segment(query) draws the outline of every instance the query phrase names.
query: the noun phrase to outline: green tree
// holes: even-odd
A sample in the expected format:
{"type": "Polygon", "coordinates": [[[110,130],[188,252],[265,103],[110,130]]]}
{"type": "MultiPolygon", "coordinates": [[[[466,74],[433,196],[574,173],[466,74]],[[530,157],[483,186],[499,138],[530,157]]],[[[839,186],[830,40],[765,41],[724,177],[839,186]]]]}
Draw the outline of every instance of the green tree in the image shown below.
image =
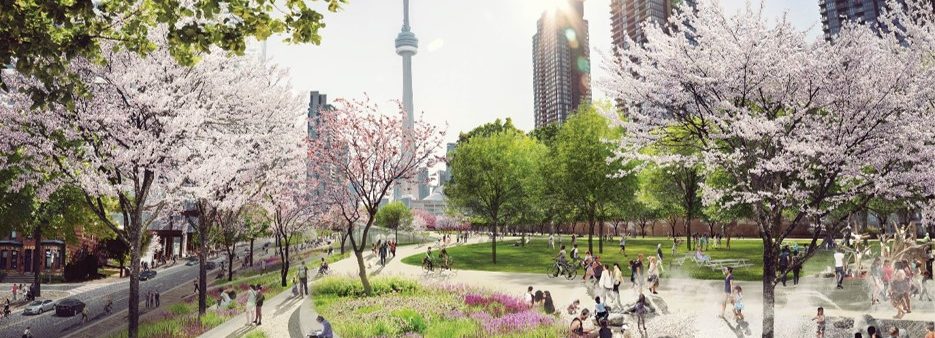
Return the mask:
{"type": "Polygon", "coordinates": [[[700,185],[702,178],[699,167],[673,164],[667,166],[649,165],[641,172],[642,186],[646,200],[653,200],[661,218],[667,218],[672,231],[672,236],[675,237],[678,218],[683,215],[686,226],[686,239],[688,250],[692,250],[691,243],[692,232],[691,223],[701,212],[702,205],[700,195],[700,185]]]}
{"type": "Polygon", "coordinates": [[[546,154],[546,148],[542,144],[518,131],[504,130],[488,136],[472,136],[452,153],[451,163],[454,180],[445,191],[449,199],[449,204],[464,211],[467,216],[483,218],[494,235],[492,245],[492,261],[496,265],[496,238],[499,226],[512,223],[514,219],[519,218],[527,194],[533,187],[538,164],[546,154]]]}
{"type": "Polygon", "coordinates": [[[259,238],[269,236],[271,235],[270,226],[270,219],[265,209],[255,204],[250,204],[245,206],[241,216],[242,220],[244,236],[249,242],[249,250],[247,259],[249,266],[253,266],[254,260],[254,242],[259,238]]]}
{"type": "Polygon", "coordinates": [[[502,121],[498,118],[494,121],[477,127],[466,133],[459,133],[458,145],[464,143],[474,137],[481,136],[489,136],[506,131],[513,132],[522,133],[522,131],[516,128],[513,124],[512,119],[508,117],[502,121]]]}
{"type": "MultiPolygon", "coordinates": [[[[59,185],[53,176],[32,165],[18,164],[17,168],[33,168],[32,172],[45,175],[22,186],[17,180],[21,178],[22,174],[13,172],[14,169],[0,170],[0,220],[0,232],[16,231],[22,233],[31,233],[38,247],[43,238],[59,238],[70,244],[78,243],[77,233],[81,230],[82,233],[107,238],[107,232],[98,224],[96,216],[85,204],[83,195],[78,188],[70,185],[59,185]],[[52,189],[51,193],[44,192],[43,189],[52,189]]],[[[34,273],[33,284],[36,297],[41,296],[40,263],[45,260],[43,250],[33,250],[32,269],[34,273]]],[[[12,154],[4,160],[11,162],[26,161],[16,154],[12,154]]]]}
{"type": "Polygon", "coordinates": [[[398,244],[398,232],[400,228],[407,229],[411,226],[413,219],[412,211],[403,203],[399,201],[394,201],[380,208],[375,216],[375,224],[381,227],[393,229],[395,240],[398,244]]]}
{"type": "Polygon", "coordinates": [[[559,131],[555,141],[555,151],[552,157],[555,174],[555,179],[551,181],[567,205],[574,207],[577,218],[588,223],[588,248],[593,253],[593,238],[595,226],[601,223],[599,238],[599,251],[603,251],[603,222],[608,204],[632,199],[637,186],[637,181],[633,175],[618,175],[633,166],[615,157],[615,146],[612,142],[619,139],[621,132],[618,128],[611,128],[609,119],[599,114],[594,106],[582,106],[579,111],[566,120],[559,131]]]}
{"type": "MultiPolygon", "coordinates": [[[[173,57],[180,63],[189,65],[195,63],[199,53],[207,52],[214,46],[236,54],[243,54],[248,39],[264,40],[274,34],[287,34],[287,42],[320,44],[319,30],[325,26],[322,9],[312,9],[307,1],[289,0],[278,2],[274,0],[237,1],[231,0],[194,0],[185,5],[178,1],[96,0],[18,0],[14,1],[0,1],[0,66],[13,64],[19,72],[37,77],[42,83],[41,87],[32,88],[33,100],[38,103],[49,102],[68,102],[84,92],[84,85],[68,66],[73,59],[82,58],[103,63],[101,41],[118,41],[121,48],[142,54],[155,50],[153,40],[159,35],[164,35],[170,43],[173,57]]],[[[329,12],[336,12],[345,0],[321,0],[329,12]]],[[[0,87],[7,89],[7,82],[0,73],[0,87]]]]}

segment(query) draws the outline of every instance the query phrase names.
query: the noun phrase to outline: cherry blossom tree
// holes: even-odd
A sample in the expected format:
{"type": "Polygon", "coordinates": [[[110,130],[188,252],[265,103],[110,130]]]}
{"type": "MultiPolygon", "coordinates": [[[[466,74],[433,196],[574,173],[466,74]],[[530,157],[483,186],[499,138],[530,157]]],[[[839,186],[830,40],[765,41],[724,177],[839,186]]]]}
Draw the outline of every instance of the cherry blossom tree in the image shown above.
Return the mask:
{"type": "MultiPolygon", "coordinates": [[[[873,28],[848,23],[832,42],[807,40],[805,32],[795,30],[786,18],[770,24],[760,9],[748,7],[735,16],[726,16],[715,4],[699,3],[695,11],[681,11],[668,22],[667,31],[655,25],[646,26],[646,43],[630,45],[609,65],[612,75],[603,85],[623,104],[627,119],[616,121],[628,130],[620,145],[618,156],[649,161],[659,164],[702,163],[707,175],[718,170],[731,184],[702,184],[702,203],[730,208],[740,204],[751,210],[764,245],[763,287],[764,299],[763,337],[774,337],[774,290],[777,280],[777,259],[783,240],[797,228],[812,220],[823,220],[832,232],[843,223],[841,218],[866,205],[870,196],[899,197],[925,193],[925,185],[931,186],[933,145],[932,101],[935,78],[924,50],[900,41],[896,25],[892,34],[878,34],[873,28]],[[640,151],[668,137],[674,129],[683,134],[685,142],[700,148],[697,153],[686,155],[655,155],[640,151]]],[[[801,264],[814,254],[820,231],[816,231],[801,264]]]]}
{"type": "Polygon", "coordinates": [[[372,292],[364,262],[363,253],[367,246],[367,239],[381,201],[397,183],[404,183],[414,181],[420,168],[430,167],[438,161],[434,154],[443,141],[443,133],[436,127],[423,121],[406,121],[404,111],[394,115],[382,115],[379,107],[366,100],[336,100],[336,109],[322,114],[320,122],[315,125],[318,137],[312,141],[312,154],[328,165],[329,172],[335,183],[326,184],[330,193],[328,198],[343,220],[343,230],[347,233],[358,264],[360,278],[367,295],[372,292]],[[361,235],[355,236],[357,229],[361,235]]]}

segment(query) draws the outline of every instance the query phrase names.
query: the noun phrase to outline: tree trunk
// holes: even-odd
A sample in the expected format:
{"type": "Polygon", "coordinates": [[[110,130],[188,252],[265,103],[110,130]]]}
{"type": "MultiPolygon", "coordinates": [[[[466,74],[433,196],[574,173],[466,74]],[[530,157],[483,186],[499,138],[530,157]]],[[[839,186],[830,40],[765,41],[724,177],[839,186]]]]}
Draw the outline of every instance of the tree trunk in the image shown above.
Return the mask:
{"type": "Polygon", "coordinates": [[[394,240],[397,244],[398,242],[398,230],[399,226],[397,225],[398,226],[394,227],[394,240]]]}
{"type": "Polygon", "coordinates": [[[691,229],[692,215],[692,210],[693,205],[689,203],[688,207],[689,207],[687,211],[686,212],[686,240],[688,252],[691,252],[692,248],[692,233],[691,229]]]}
{"type": "Polygon", "coordinates": [[[255,238],[251,237],[249,244],[250,245],[249,250],[249,254],[248,258],[249,266],[253,267],[254,247],[255,238]]]}
{"type": "Polygon", "coordinates": [[[33,288],[33,295],[38,299],[41,295],[41,263],[44,257],[44,252],[42,249],[41,240],[41,232],[42,224],[45,223],[45,219],[36,223],[33,233],[33,237],[35,241],[35,248],[33,252],[33,269],[34,273],[33,288]]]}
{"type": "Polygon", "coordinates": [[[234,266],[234,262],[233,261],[234,257],[234,252],[235,244],[234,246],[230,246],[226,248],[226,252],[228,256],[228,270],[227,277],[228,281],[232,281],[232,274],[234,266]]]}
{"type": "Polygon", "coordinates": [[[343,255],[345,252],[345,248],[346,242],[351,230],[346,230],[348,231],[343,232],[342,237],[340,250],[340,254],[343,255]]]}
{"type": "Polygon", "coordinates": [[[128,244],[130,252],[130,276],[128,306],[128,338],[138,338],[139,318],[140,314],[139,307],[139,302],[140,298],[139,291],[139,280],[141,253],[142,232],[144,231],[142,221],[142,206],[138,205],[131,218],[131,224],[127,230],[130,241],[128,244]]]}
{"type": "Polygon", "coordinates": [[[357,260],[359,272],[359,277],[361,280],[365,295],[372,295],[372,287],[369,281],[366,268],[364,263],[363,252],[365,245],[361,245],[360,249],[355,248],[354,253],[357,260]]]}
{"type": "Polygon", "coordinates": [[[199,265],[198,290],[198,298],[199,316],[204,315],[206,312],[207,307],[206,302],[207,292],[207,270],[206,265],[208,252],[207,245],[207,215],[203,215],[204,209],[201,209],[202,215],[199,215],[198,235],[200,247],[198,251],[199,265]]]}
{"type": "Polygon", "coordinates": [[[593,255],[594,254],[593,247],[593,236],[595,223],[593,217],[589,216],[588,219],[588,249],[592,254],[593,255]]]}
{"type": "Polygon", "coordinates": [[[497,229],[497,222],[495,221],[491,223],[493,232],[492,241],[492,260],[493,264],[496,264],[496,249],[497,229]]]}
{"type": "Polygon", "coordinates": [[[774,293],[775,289],[776,261],[772,244],[764,242],[763,288],[763,318],[762,325],[763,327],[762,338],[772,338],[774,335],[774,317],[775,297],[774,293]]]}
{"type": "Polygon", "coordinates": [[[603,254],[603,239],[605,231],[604,230],[604,225],[603,221],[599,221],[599,253],[603,254]]]}
{"type": "Polygon", "coordinates": [[[282,263],[280,268],[281,280],[281,286],[286,287],[287,285],[288,272],[290,267],[289,242],[290,241],[286,240],[284,246],[280,246],[280,256],[282,263]]]}

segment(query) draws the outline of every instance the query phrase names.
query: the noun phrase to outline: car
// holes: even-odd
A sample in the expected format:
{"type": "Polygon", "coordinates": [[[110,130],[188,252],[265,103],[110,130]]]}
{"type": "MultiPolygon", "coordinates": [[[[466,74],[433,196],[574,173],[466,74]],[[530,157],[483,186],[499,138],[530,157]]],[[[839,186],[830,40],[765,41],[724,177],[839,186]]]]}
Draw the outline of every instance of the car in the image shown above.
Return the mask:
{"type": "Polygon", "coordinates": [[[216,262],[212,261],[207,261],[205,264],[207,270],[211,270],[216,268],[217,266],[216,262]]]}
{"type": "Polygon", "coordinates": [[[55,312],[56,316],[64,317],[68,317],[73,316],[83,311],[86,305],[85,303],[77,299],[73,298],[69,298],[58,302],[55,306],[55,312]]]}
{"type": "Polygon", "coordinates": [[[24,308],[24,315],[37,314],[42,314],[43,312],[53,310],[55,307],[55,303],[51,300],[45,299],[47,300],[37,300],[30,303],[24,308]]]}
{"type": "Polygon", "coordinates": [[[144,281],[155,278],[157,274],[155,270],[145,270],[140,273],[140,281],[144,281]]]}

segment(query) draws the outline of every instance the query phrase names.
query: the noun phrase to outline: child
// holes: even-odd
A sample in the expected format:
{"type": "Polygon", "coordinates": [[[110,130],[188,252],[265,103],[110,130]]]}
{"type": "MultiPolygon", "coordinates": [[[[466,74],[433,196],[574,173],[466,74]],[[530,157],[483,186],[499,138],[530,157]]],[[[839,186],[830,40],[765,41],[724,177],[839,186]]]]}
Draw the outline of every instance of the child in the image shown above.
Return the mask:
{"type": "Polygon", "coordinates": [[[578,312],[580,301],[576,299],[568,306],[566,312],[570,315],[576,315],[578,312]]]}
{"type": "Polygon", "coordinates": [[[825,328],[825,318],[824,311],[822,307],[818,307],[817,314],[812,320],[816,321],[817,325],[817,338],[824,338],[825,328]]]}
{"type": "Polygon", "coordinates": [[[736,321],[743,321],[744,317],[742,313],[743,307],[744,309],[743,300],[742,289],[740,285],[736,285],[733,290],[734,292],[733,298],[734,312],[734,316],[736,321]]]}

